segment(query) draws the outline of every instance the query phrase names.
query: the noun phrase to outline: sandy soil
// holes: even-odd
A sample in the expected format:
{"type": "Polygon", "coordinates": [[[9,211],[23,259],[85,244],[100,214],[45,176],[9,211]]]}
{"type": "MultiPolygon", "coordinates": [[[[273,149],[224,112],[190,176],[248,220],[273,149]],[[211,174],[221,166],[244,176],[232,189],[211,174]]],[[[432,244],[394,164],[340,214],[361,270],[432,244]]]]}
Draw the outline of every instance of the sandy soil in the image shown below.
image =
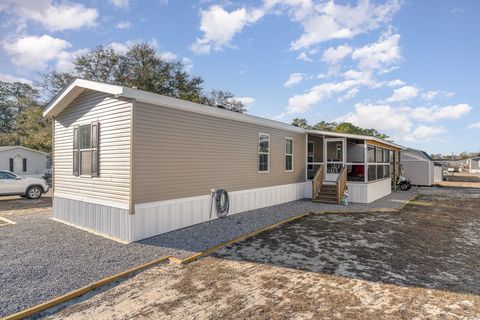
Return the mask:
{"type": "Polygon", "coordinates": [[[118,284],[104,288],[43,315],[54,319],[129,319],[133,318],[168,319],[347,319],[455,319],[480,319],[480,211],[480,192],[473,190],[430,188],[399,212],[389,213],[363,213],[314,215],[278,228],[219,251],[212,256],[185,266],[162,265],[143,272],[118,284]]]}
{"type": "Polygon", "coordinates": [[[31,200],[17,196],[0,197],[0,216],[7,217],[17,215],[26,215],[38,213],[47,211],[51,209],[52,203],[51,190],[40,198],[36,200],[31,200]]]}
{"type": "Polygon", "coordinates": [[[480,174],[473,174],[462,172],[455,173],[450,173],[445,176],[446,180],[441,182],[437,183],[437,185],[447,187],[452,187],[475,188],[480,188],[480,174]]]}

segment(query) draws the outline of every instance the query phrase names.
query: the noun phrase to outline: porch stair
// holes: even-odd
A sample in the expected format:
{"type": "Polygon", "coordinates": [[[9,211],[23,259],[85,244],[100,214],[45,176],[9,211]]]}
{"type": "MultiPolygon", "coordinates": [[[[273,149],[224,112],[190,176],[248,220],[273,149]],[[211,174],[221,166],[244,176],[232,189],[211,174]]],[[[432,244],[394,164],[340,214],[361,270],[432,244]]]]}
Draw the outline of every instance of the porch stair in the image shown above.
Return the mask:
{"type": "Polygon", "coordinates": [[[339,204],[339,202],[337,199],[337,195],[338,193],[336,184],[331,185],[329,184],[325,184],[320,187],[320,188],[313,199],[313,202],[328,203],[335,204],[339,204]]]}
{"type": "Polygon", "coordinates": [[[347,172],[345,166],[341,169],[336,181],[324,181],[324,168],[322,164],[316,174],[312,182],[312,201],[316,202],[334,204],[340,204],[341,199],[343,194],[347,187],[347,172]]]}

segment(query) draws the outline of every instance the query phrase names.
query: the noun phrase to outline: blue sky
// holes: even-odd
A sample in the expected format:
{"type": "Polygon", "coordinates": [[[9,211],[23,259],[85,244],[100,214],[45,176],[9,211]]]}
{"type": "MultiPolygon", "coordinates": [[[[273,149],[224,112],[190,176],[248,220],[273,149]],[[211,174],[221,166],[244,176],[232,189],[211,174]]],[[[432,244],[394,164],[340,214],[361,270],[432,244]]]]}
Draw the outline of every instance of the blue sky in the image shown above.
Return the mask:
{"type": "Polygon", "coordinates": [[[130,41],[150,41],[166,59],[181,59],[189,71],[204,78],[206,87],[229,90],[248,105],[248,113],[287,122],[296,117],[306,118],[311,124],[321,121],[348,121],[363,127],[374,128],[389,135],[400,144],[423,149],[430,153],[458,153],[464,151],[480,151],[480,97],[478,85],[480,47],[479,1],[427,0],[345,1],[293,0],[225,1],[112,0],[98,1],[4,0],[0,3],[0,80],[35,81],[39,73],[54,69],[62,71],[69,70],[74,57],[97,45],[110,45],[122,50],[130,41]]]}

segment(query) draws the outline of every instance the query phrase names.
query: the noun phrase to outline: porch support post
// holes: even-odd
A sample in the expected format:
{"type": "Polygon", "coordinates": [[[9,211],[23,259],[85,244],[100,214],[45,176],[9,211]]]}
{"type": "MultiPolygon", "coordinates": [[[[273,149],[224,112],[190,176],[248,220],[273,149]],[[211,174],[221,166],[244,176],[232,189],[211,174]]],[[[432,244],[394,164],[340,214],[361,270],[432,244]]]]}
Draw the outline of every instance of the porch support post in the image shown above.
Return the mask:
{"type": "Polygon", "coordinates": [[[396,180],[397,172],[397,163],[396,165],[397,159],[397,152],[400,152],[394,150],[393,153],[393,188],[396,193],[397,189],[396,180]]]}
{"type": "Polygon", "coordinates": [[[367,183],[368,181],[368,147],[367,140],[364,140],[364,182],[367,183]]]}

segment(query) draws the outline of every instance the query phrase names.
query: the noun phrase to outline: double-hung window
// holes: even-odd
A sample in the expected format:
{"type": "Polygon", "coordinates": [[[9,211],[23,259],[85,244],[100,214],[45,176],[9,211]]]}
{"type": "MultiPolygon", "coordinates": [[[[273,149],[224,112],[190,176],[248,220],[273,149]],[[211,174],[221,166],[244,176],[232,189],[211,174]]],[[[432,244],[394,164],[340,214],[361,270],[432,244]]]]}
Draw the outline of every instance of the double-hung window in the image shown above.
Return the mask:
{"type": "Polygon", "coordinates": [[[269,162],[270,140],[270,136],[267,134],[260,133],[259,136],[259,164],[258,168],[259,172],[268,172],[269,170],[269,162]]]}
{"type": "Polygon", "coordinates": [[[289,172],[293,171],[293,160],[294,144],[294,140],[291,138],[286,138],[285,141],[285,171],[289,171],[289,172]]]}
{"type": "Polygon", "coordinates": [[[73,174],[76,176],[90,176],[94,177],[99,175],[98,147],[99,143],[99,124],[95,121],[90,124],[75,126],[73,129],[73,174]]]}

